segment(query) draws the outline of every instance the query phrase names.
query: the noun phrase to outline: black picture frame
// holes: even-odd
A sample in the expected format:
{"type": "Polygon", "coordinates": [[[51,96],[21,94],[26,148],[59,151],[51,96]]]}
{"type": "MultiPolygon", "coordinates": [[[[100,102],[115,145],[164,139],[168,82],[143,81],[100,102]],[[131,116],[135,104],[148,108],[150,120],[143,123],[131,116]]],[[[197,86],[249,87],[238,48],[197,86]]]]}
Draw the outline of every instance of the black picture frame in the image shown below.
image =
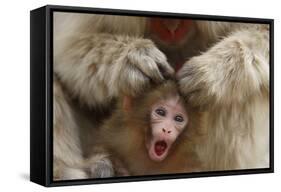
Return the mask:
{"type": "Polygon", "coordinates": [[[30,11],[30,72],[30,83],[31,87],[30,94],[30,173],[30,180],[38,184],[46,186],[53,186],[76,185],[119,182],[142,181],[151,180],[170,179],[187,178],[234,175],[265,173],[273,173],[274,171],[274,105],[274,49],[274,20],[270,19],[234,17],[207,15],[185,14],[179,13],[154,12],[131,10],[101,9],[96,8],[47,5],[46,6],[30,11]],[[255,169],[235,170],[205,172],[179,174],[144,176],[138,176],[120,177],[96,179],[75,180],[53,181],[52,177],[53,173],[53,120],[53,13],[57,11],[83,13],[98,13],[116,15],[147,16],[157,16],[175,18],[189,18],[201,20],[221,21],[255,23],[270,24],[270,136],[270,168],[255,169]]]}

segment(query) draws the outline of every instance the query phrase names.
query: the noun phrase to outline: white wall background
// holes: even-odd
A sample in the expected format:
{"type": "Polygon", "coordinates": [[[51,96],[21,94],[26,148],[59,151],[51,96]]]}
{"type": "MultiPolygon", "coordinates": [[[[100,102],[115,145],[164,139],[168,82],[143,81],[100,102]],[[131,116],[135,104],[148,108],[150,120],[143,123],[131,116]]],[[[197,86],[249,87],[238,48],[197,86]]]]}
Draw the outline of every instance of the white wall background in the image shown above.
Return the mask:
{"type": "Polygon", "coordinates": [[[253,1],[239,0],[214,0],[210,1],[196,0],[164,0],[160,1],[154,0],[141,0],[137,1],[131,0],[97,0],[87,1],[78,0],[72,1],[68,0],[27,0],[23,1],[10,0],[1,2],[0,21],[1,26],[0,45],[0,144],[0,191],[82,191],[111,191],[115,190],[130,191],[174,191],[178,190],[191,191],[226,191],[230,192],[247,191],[277,191],[281,189],[281,161],[280,157],[281,147],[280,130],[281,120],[280,116],[281,112],[281,104],[279,100],[281,93],[279,83],[281,83],[280,48],[280,42],[281,26],[280,22],[281,16],[279,1],[275,0],[257,0],[253,1]],[[163,181],[110,184],[64,187],[47,189],[29,181],[29,74],[29,11],[46,4],[51,4],[81,6],[108,8],[145,10],[154,11],[177,12],[201,14],[254,17],[272,18],[275,19],[275,150],[275,174],[265,174],[221,177],[186,179],[163,181]]]}

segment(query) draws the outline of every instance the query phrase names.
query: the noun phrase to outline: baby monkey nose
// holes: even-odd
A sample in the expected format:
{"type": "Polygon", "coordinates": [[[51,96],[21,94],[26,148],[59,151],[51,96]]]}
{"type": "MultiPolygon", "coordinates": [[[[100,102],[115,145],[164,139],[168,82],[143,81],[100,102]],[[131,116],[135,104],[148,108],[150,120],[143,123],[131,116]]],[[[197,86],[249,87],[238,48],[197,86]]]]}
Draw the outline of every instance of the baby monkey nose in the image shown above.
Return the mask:
{"type": "Polygon", "coordinates": [[[167,131],[168,134],[172,132],[169,130],[164,129],[166,128],[162,128],[162,130],[165,134],[167,131]]]}

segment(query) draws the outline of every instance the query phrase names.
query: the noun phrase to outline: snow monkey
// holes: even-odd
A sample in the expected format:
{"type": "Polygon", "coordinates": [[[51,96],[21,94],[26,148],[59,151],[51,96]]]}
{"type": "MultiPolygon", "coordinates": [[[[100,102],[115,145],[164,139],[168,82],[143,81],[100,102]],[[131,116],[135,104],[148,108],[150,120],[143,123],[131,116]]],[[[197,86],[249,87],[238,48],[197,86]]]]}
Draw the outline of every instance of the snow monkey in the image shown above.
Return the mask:
{"type": "MultiPolygon", "coordinates": [[[[109,155],[111,162],[122,162],[122,169],[127,170],[127,175],[142,175],[170,173],[179,173],[195,171],[199,169],[200,164],[193,150],[196,143],[204,136],[200,119],[203,116],[197,111],[188,106],[178,91],[177,86],[173,81],[168,81],[134,98],[128,97],[124,97],[123,101],[116,110],[111,118],[109,118],[101,128],[99,134],[100,143],[104,146],[109,155]]],[[[114,166],[118,170],[120,163],[114,166]]]]}
{"type": "Polygon", "coordinates": [[[168,77],[172,76],[176,77],[182,94],[189,103],[207,113],[203,123],[207,125],[207,137],[204,141],[196,146],[196,152],[203,165],[200,169],[204,171],[269,167],[269,30],[269,24],[259,24],[211,21],[171,18],[126,16],[54,12],[54,82],[54,120],[54,179],[75,179],[92,177],[85,171],[76,167],[87,159],[94,158],[93,167],[94,177],[110,176],[112,172],[100,168],[113,166],[105,155],[91,154],[91,150],[96,133],[106,119],[110,117],[115,108],[116,101],[122,95],[137,96],[154,83],[160,84],[168,77]]]}

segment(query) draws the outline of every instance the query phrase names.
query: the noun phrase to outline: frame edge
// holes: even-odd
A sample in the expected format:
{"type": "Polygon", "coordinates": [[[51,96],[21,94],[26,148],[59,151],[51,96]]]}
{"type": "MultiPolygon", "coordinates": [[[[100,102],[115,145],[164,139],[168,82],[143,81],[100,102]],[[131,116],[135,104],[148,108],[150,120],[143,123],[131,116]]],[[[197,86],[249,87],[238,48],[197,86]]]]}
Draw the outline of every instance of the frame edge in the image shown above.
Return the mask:
{"type": "Polygon", "coordinates": [[[47,186],[46,177],[46,173],[47,169],[46,162],[46,129],[47,131],[46,122],[46,77],[46,31],[48,30],[46,26],[46,6],[30,11],[30,181],[42,185],[47,186]]]}

